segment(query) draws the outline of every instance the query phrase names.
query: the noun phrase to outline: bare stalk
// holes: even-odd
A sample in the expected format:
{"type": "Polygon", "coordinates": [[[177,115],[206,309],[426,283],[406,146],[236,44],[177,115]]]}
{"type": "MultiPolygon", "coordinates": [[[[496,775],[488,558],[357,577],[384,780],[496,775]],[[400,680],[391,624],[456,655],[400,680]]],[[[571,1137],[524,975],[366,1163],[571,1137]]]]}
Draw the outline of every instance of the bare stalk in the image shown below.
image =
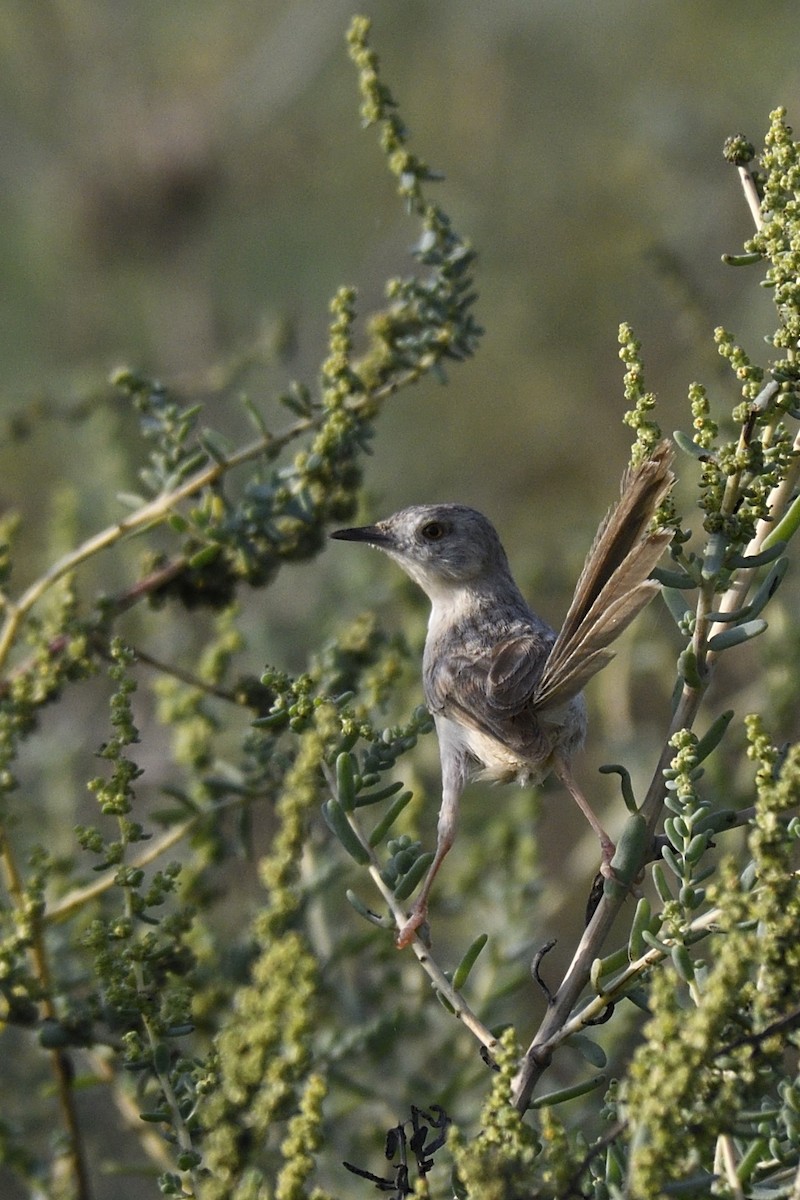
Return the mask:
{"type": "MultiPolygon", "coordinates": [[[[96,899],[115,885],[117,880],[117,870],[111,870],[90,885],[74,889],[47,907],[41,919],[44,924],[57,923],[66,919],[92,900],[96,899]]],[[[143,868],[159,858],[171,848],[189,834],[202,814],[198,814],[173,827],[160,838],[149,844],[144,851],[130,860],[130,867],[137,869],[143,868]]]]}
{"type": "MultiPolygon", "coordinates": [[[[75,1104],[73,1085],[74,1073],[68,1055],[62,1050],[57,1049],[50,1052],[57,1094],[66,1133],[68,1147],[66,1156],[72,1180],[76,1200],[90,1200],[90,1187],[81,1132],[75,1104]]],[[[44,942],[41,919],[30,913],[29,946],[28,953],[32,971],[41,992],[41,1011],[43,1019],[58,1020],[53,1001],[48,961],[44,942]]],[[[4,835],[0,840],[0,850],[9,896],[16,911],[22,916],[29,906],[8,837],[4,835]]]]}
{"type": "MultiPolygon", "coordinates": [[[[433,958],[429,949],[417,933],[410,944],[421,966],[437,990],[452,1010],[457,1020],[462,1022],[491,1055],[497,1047],[497,1039],[472,1011],[433,958]]],[[[378,890],[389,908],[398,931],[404,929],[407,923],[407,914],[403,906],[383,879],[379,862],[374,850],[365,837],[352,812],[346,812],[347,819],[354,833],[369,856],[368,870],[378,890]]],[[[336,785],[329,772],[325,769],[326,778],[334,798],[337,797],[336,785]]]]}
{"type": "MultiPolygon", "coordinates": [[[[578,946],[572,961],[550,1005],[540,1026],[522,1060],[514,1085],[512,1097],[515,1106],[521,1113],[527,1109],[536,1083],[551,1061],[553,1050],[563,1039],[563,1030],[590,976],[592,963],[598,956],[625,899],[623,889],[608,889],[604,894],[578,946]]],[[[659,760],[640,811],[647,823],[648,835],[651,840],[661,813],[665,791],[664,771],[674,756],[669,740],[678,730],[691,727],[702,699],[702,691],[685,686],[671,723],[659,760]]]]}
{"type": "MultiPolygon", "coordinates": [[[[463,1023],[491,1055],[497,1047],[497,1039],[472,1011],[433,958],[429,949],[417,934],[411,944],[414,952],[421,966],[437,990],[451,1008],[455,1017],[463,1023]]],[[[376,860],[369,865],[368,870],[385,901],[391,910],[398,932],[407,926],[407,915],[405,909],[396,899],[381,877],[379,865],[376,860]]]]}
{"type": "Polygon", "coordinates": [[[0,669],[4,665],[21,623],[27,614],[43,595],[56,583],[99,552],[113,545],[130,533],[160,522],[182,501],[213,484],[230,469],[258,457],[268,449],[279,447],[313,426],[310,418],[298,422],[280,438],[274,439],[268,434],[221,461],[216,461],[196,473],[174,490],[164,493],[134,512],[93,535],[79,546],[64,555],[26,589],[15,603],[9,602],[7,616],[0,634],[0,669]]]}
{"type": "Polygon", "coordinates": [[[757,230],[761,230],[764,222],[759,195],[752,175],[747,165],[737,163],[737,169],[745,199],[757,230]]]}

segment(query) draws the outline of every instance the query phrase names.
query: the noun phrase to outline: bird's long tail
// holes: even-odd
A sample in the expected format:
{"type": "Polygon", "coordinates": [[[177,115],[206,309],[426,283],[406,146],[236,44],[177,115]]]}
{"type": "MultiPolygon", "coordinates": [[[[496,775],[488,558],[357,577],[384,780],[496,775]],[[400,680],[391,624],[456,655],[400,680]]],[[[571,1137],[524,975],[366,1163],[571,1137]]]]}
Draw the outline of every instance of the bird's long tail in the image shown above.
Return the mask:
{"type": "Polygon", "coordinates": [[[589,679],[609,661],[613,654],[608,648],[656,593],[659,585],[647,578],[673,536],[670,530],[649,528],[656,509],[675,481],[671,469],[674,450],[666,439],[657,445],[651,456],[635,469],[628,469],[622,479],[620,498],[603,520],[590,548],[565,620],[549,655],[534,696],[534,703],[539,710],[561,706],[578,694],[589,679]]]}

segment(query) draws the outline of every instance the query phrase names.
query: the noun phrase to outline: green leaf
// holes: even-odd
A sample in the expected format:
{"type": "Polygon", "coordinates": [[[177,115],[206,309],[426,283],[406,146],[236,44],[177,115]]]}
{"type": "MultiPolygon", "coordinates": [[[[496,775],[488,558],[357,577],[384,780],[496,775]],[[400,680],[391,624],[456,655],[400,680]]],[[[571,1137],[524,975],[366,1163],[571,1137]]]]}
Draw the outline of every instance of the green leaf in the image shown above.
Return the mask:
{"type": "Polygon", "coordinates": [[[716,748],[723,738],[734,715],[734,710],[730,709],[719,715],[699,741],[695,749],[696,760],[698,764],[702,763],[716,748]]]}
{"type": "Polygon", "coordinates": [[[348,752],[343,752],[338,755],[336,762],[336,774],[337,796],[338,800],[345,812],[350,812],[354,808],[356,801],[355,762],[352,754],[348,752]]]}
{"type": "Polygon", "coordinates": [[[629,961],[632,962],[640,958],[645,952],[644,946],[643,931],[650,928],[652,913],[650,902],[646,897],[642,896],[638,901],[629,936],[627,949],[629,961]]]}
{"type": "Polygon", "coordinates": [[[144,498],[137,494],[124,492],[121,492],[116,495],[117,502],[132,510],[136,510],[145,506],[147,502],[144,498]]]}
{"type": "Polygon", "coordinates": [[[660,567],[655,567],[651,573],[651,577],[664,586],[672,589],[685,590],[695,589],[698,585],[697,581],[687,572],[660,567]]]}
{"type": "Polygon", "coordinates": [[[269,437],[269,430],[263,416],[250,397],[245,395],[241,398],[243,406],[258,433],[265,437],[269,437]]]}
{"type": "Polygon", "coordinates": [[[382,928],[389,928],[393,926],[394,922],[390,917],[383,917],[368,908],[361,900],[351,889],[347,889],[345,893],[346,898],[357,913],[372,924],[382,928]]]}
{"type": "MultiPolygon", "coordinates": [[[[674,900],[674,897],[667,881],[666,875],[660,863],[655,863],[653,867],[653,879],[660,901],[665,904],[674,900]]],[[[655,939],[650,931],[644,930],[642,935],[645,941],[650,945],[656,945],[661,946],[662,944],[655,939]]]]}
{"type": "Polygon", "coordinates": [[[649,834],[646,820],[640,813],[634,813],[627,819],[610,865],[617,880],[607,880],[606,884],[615,883],[628,886],[640,869],[645,855],[649,834]]]}
{"type": "Polygon", "coordinates": [[[670,614],[678,627],[683,628],[684,623],[692,611],[684,598],[682,591],[669,586],[664,586],[661,591],[661,595],[666,606],[670,614]]]}
{"type": "Polygon", "coordinates": [[[359,865],[366,866],[370,861],[370,855],[349,823],[345,812],[340,803],[334,799],[330,799],[323,806],[323,814],[329,827],[339,840],[347,852],[359,865]]]}
{"type": "Polygon", "coordinates": [[[453,976],[453,985],[456,990],[460,990],[464,985],[478,957],[488,941],[488,934],[483,933],[474,940],[460,962],[453,976]]]}
{"type": "Polygon", "coordinates": [[[206,427],[201,433],[198,440],[209,456],[219,463],[224,463],[231,453],[232,447],[231,441],[219,432],[206,427]]]}
{"type": "Polygon", "coordinates": [[[642,936],[645,943],[651,948],[657,950],[666,957],[670,955],[672,949],[668,945],[649,930],[643,930],[642,936]]]}
{"type": "MultiPolygon", "coordinates": [[[[359,808],[371,805],[380,802],[398,793],[404,786],[402,781],[397,781],[375,791],[364,793],[360,793],[355,800],[355,807],[359,808]]],[[[410,791],[407,795],[411,796],[410,791]]]]}
{"type": "Polygon", "coordinates": [[[680,676],[684,679],[686,685],[692,688],[700,688],[703,684],[698,670],[696,657],[693,646],[690,644],[681,653],[678,660],[678,668],[680,676]]]}
{"type": "Polygon", "coordinates": [[[683,880],[684,876],[684,870],[672,847],[668,845],[663,845],[661,851],[663,860],[677,878],[683,880]]]}
{"type": "Polygon", "coordinates": [[[687,862],[692,865],[696,865],[702,856],[708,848],[709,840],[705,833],[699,833],[694,835],[684,851],[684,857],[687,862]]]}
{"type": "Polygon", "coordinates": [[[687,434],[680,430],[675,430],[673,433],[673,438],[678,448],[691,457],[702,461],[713,458],[713,454],[710,450],[699,445],[687,434]]]}
{"type": "Polygon", "coordinates": [[[199,550],[189,558],[188,564],[190,569],[197,570],[209,565],[217,559],[221,552],[222,548],[219,543],[212,543],[199,550]]]}
{"type": "Polygon", "coordinates": [[[767,628],[767,622],[761,618],[743,623],[733,628],[727,629],[709,639],[708,646],[709,651],[717,653],[748,641],[763,633],[767,628]]]}
{"type": "Polygon", "coordinates": [[[707,613],[707,620],[712,623],[728,624],[739,623],[751,615],[753,610],[752,605],[749,603],[741,608],[728,612],[720,610],[712,610],[707,613]]]}
{"type": "Polygon", "coordinates": [[[413,792],[407,791],[400,794],[384,815],[375,826],[368,839],[369,846],[374,847],[380,844],[395,822],[412,798],[413,792]]]}
{"type": "Polygon", "coordinates": [[[694,981],[695,973],[695,968],[686,946],[681,943],[673,945],[671,952],[671,958],[674,966],[679,975],[686,983],[690,983],[694,981]]]}
{"type": "Polygon", "coordinates": [[[606,1074],[602,1073],[592,1078],[567,1088],[545,1094],[532,1100],[530,1105],[531,1109],[537,1109],[550,1107],[573,1100],[589,1093],[605,1085],[609,1079],[606,1074]]]}
{"type": "Polygon", "coordinates": [[[620,786],[623,799],[627,809],[630,813],[635,813],[638,808],[633,790],[630,773],[625,767],[620,764],[603,764],[598,769],[600,774],[618,774],[620,778],[620,786]]]}
{"type": "Polygon", "coordinates": [[[158,1042],[155,1046],[153,1052],[153,1065],[157,1074],[164,1075],[169,1071],[171,1057],[169,1048],[162,1042],[158,1042]]]}
{"type": "Polygon", "coordinates": [[[734,266],[744,266],[753,265],[763,260],[763,255],[757,251],[756,252],[736,254],[722,253],[721,260],[724,264],[734,266]]]}
{"type": "Polygon", "coordinates": [[[420,855],[408,871],[402,877],[394,889],[394,896],[399,900],[407,899],[412,893],[420,882],[434,860],[435,856],[433,852],[427,852],[420,855]]]}
{"type": "Polygon", "coordinates": [[[749,606],[750,614],[757,616],[772,598],[779,587],[789,567],[789,560],[783,556],[777,560],[772,568],[757,590],[749,606]]]}
{"type": "Polygon", "coordinates": [[[765,548],[759,554],[749,555],[731,554],[728,558],[728,565],[735,568],[754,569],[771,563],[781,555],[786,546],[786,541],[775,537],[777,526],[765,540],[763,544],[765,548]]]}
{"type": "Polygon", "coordinates": [[[607,1064],[607,1056],[600,1046],[582,1033],[575,1033],[567,1039],[566,1044],[577,1050],[585,1060],[598,1069],[603,1069],[607,1064]]]}

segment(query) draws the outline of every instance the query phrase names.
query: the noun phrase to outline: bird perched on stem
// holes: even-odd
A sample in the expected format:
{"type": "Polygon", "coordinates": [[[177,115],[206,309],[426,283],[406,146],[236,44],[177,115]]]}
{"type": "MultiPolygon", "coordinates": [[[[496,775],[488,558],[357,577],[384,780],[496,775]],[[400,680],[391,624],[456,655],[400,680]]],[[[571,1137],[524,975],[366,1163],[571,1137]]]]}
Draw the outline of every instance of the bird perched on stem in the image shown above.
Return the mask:
{"type": "Polygon", "coordinates": [[[442,794],[435,856],[407,921],[395,943],[407,946],[425,919],[432,883],[454,839],[459,799],[469,778],[538,784],[552,772],[572,795],[600,839],[603,873],[609,874],[614,847],[572,775],[571,758],[584,740],[587,710],[581,689],[614,656],[608,648],[659,589],[648,577],[672,537],[670,530],[650,527],[656,510],[673,483],[671,444],[662,440],[647,459],[623,475],[620,498],[602,521],[588,554],[562,628],[558,634],[529,607],[513,579],[503,547],[492,524],[478,511],[455,503],[407,507],[377,524],[335,531],[332,538],[364,542],[385,551],[428,595],[431,609],[423,660],[424,695],[436,725],[442,768],[442,794]]]}

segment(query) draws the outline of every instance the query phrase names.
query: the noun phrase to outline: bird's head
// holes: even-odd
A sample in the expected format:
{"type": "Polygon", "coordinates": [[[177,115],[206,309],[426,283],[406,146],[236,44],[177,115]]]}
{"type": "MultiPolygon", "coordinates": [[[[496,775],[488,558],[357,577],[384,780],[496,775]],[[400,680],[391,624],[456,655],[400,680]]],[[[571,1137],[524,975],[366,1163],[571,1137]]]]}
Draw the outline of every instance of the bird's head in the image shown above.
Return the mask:
{"type": "Polygon", "coordinates": [[[330,535],[336,539],[364,542],[386,552],[432,599],[463,587],[473,588],[509,577],[509,570],[506,556],[494,527],[481,513],[467,506],[449,503],[408,507],[373,525],[337,530],[330,535]]]}

